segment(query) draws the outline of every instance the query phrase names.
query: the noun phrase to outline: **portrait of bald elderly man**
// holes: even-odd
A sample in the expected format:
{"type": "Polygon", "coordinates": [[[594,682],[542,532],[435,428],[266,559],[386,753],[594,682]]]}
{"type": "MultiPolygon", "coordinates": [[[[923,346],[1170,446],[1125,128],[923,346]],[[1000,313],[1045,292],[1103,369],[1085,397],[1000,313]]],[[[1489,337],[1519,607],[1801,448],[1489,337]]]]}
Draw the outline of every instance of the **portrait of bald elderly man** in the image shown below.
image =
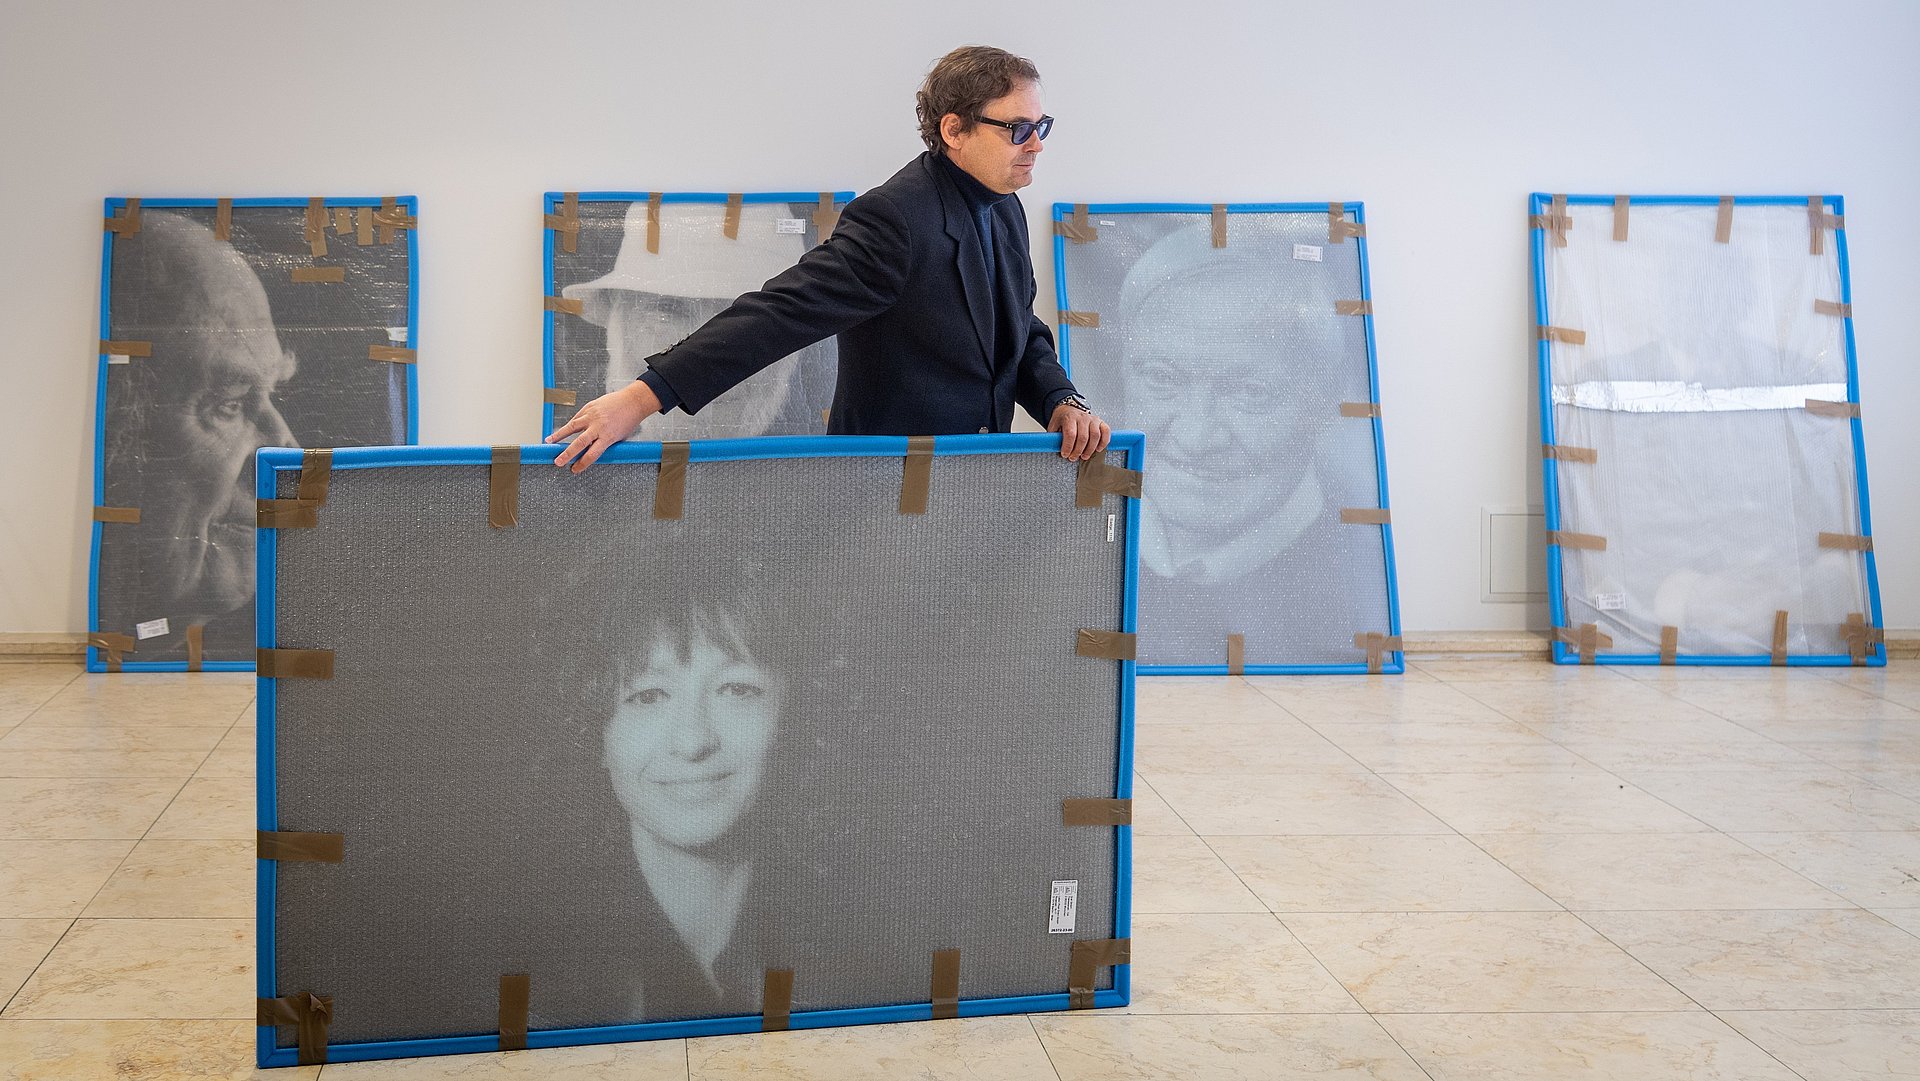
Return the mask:
{"type": "Polygon", "coordinates": [[[1068,267],[1072,303],[1102,312],[1100,328],[1074,331],[1071,353],[1077,383],[1109,407],[1114,423],[1144,431],[1153,456],[1153,479],[1142,499],[1139,659],[1144,664],[1224,664],[1227,634],[1244,634],[1248,664],[1354,663],[1353,634],[1386,624],[1386,576],[1380,528],[1341,522],[1342,508],[1379,506],[1371,425],[1340,415],[1341,402],[1371,399],[1364,320],[1336,313],[1336,302],[1361,296],[1356,246],[1328,247],[1325,211],[1318,214],[1231,214],[1228,245],[1215,248],[1210,215],[1121,215],[1100,223],[1104,250],[1138,253],[1068,267]],[[1320,250],[1320,261],[1296,257],[1296,244],[1320,250]]]}
{"type": "MultiPolygon", "coordinates": [[[[659,208],[649,244],[649,203],[641,200],[581,200],[576,253],[554,246],[553,281],[563,299],[580,302],[580,314],[553,314],[553,369],[555,388],[575,392],[581,401],[627,386],[649,369],[646,359],[683,339],[741,295],[758,289],[818,243],[817,202],[751,201],[738,206],[733,238],[725,235],[729,208],[722,202],[665,201],[659,208]]],[[[683,440],[825,433],[838,360],[832,338],[806,347],[757,372],[696,414],[679,411],[647,417],[632,437],[647,440],[683,440]]],[[[556,405],[555,424],[562,423],[572,410],[556,405]]]]}
{"type": "Polygon", "coordinates": [[[102,428],[103,506],[138,511],[138,521],[107,521],[100,526],[96,565],[97,631],[130,636],[135,648],[121,657],[122,665],[188,660],[191,636],[203,661],[252,662],[256,508],[252,457],[259,447],[325,447],[406,443],[408,398],[404,366],[369,359],[369,346],[406,340],[407,243],[399,239],[363,247],[351,236],[331,236],[326,256],[315,257],[304,234],[305,207],[234,207],[228,240],[215,237],[213,208],[142,209],[139,231],[113,238],[107,301],[111,340],[146,342],[145,355],[118,357],[108,364],[102,428]],[[295,282],[293,270],[318,265],[344,267],[342,282],[295,282]]]}

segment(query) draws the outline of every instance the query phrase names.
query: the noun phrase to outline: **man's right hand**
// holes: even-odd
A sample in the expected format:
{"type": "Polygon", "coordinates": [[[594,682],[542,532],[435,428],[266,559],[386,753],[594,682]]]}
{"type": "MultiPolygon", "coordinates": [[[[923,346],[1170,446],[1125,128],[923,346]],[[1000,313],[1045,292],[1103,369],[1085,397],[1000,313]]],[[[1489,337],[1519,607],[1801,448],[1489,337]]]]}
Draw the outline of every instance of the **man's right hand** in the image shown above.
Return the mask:
{"type": "Polygon", "coordinates": [[[556,456],[555,466],[570,467],[573,473],[581,473],[596,462],[606,450],[630,436],[646,418],[660,412],[660,403],[653,390],[642,381],[636,380],[627,386],[594,399],[583,406],[562,426],[545,440],[550,443],[571,439],[568,446],[556,456]]]}

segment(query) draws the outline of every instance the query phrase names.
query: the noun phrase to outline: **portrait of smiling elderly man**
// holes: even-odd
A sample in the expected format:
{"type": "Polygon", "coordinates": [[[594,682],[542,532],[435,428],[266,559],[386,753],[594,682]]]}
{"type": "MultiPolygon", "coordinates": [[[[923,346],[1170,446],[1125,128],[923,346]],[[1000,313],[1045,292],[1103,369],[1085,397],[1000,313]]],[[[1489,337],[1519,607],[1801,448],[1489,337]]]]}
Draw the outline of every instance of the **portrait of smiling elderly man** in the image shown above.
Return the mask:
{"type": "Polygon", "coordinates": [[[330,259],[316,260],[303,236],[303,207],[245,207],[233,209],[229,240],[215,237],[213,209],[143,210],[139,231],[115,238],[111,256],[108,305],[113,338],[145,343],[144,353],[109,363],[103,407],[103,503],[122,517],[101,523],[96,561],[97,630],[133,640],[119,662],[252,661],[256,502],[252,456],[258,448],[398,443],[406,440],[405,378],[397,366],[368,360],[368,345],[388,342],[387,323],[405,323],[406,260],[403,243],[361,248],[350,240],[333,242],[330,259]],[[318,262],[352,265],[347,280],[317,284],[295,281],[291,269],[318,262]]]}
{"type": "Polygon", "coordinates": [[[1055,120],[1043,110],[1039,72],[1032,62],[996,48],[967,45],[937,60],[914,99],[925,151],[887,181],[850,202],[830,237],[760,289],[744,294],[682,340],[648,357],[639,378],[585,404],[548,439],[569,442],[555,463],[580,472],[655,415],[677,409],[696,416],[724,393],[778,360],[830,336],[838,336],[839,372],[827,430],[838,435],[935,435],[1010,432],[1016,407],[1063,438],[1062,456],[1083,461],[1105,450],[1111,431],[1079,394],[1057,359],[1052,333],[1033,311],[1035,289],[1026,216],[1016,192],[1029,185],[1055,120]]]}

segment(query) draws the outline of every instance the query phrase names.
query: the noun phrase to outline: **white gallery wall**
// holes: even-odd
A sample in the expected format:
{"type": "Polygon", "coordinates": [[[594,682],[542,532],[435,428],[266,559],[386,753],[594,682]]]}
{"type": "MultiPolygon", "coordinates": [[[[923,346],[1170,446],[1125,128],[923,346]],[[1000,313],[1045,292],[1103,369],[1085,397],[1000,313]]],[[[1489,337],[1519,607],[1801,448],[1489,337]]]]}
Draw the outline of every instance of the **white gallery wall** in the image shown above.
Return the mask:
{"type": "MultiPolygon", "coordinates": [[[[1887,625],[1920,628],[1920,335],[1920,124],[1920,5],[1907,0],[1562,3],[1549,0],[1186,3],[977,0],[961,4],[436,0],[260,4],[254,0],[6,0],[0,7],[0,625],[0,633],[85,629],[102,197],[416,194],[420,198],[420,431],[424,443],[493,444],[536,439],[541,338],[540,195],[545,190],[867,190],[919,152],[911,95],[932,60],[959,43],[994,43],[1036,60],[1057,125],[1024,202],[1039,239],[1052,201],[1365,201],[1403,621],[1408,630],[1505,629],[1544,623],[1544,607],[1481,603],[1481,509],[1540,503],[1526,219],[1528,191],[1844,194],[1879,566],[1887,625]]],[[[1041,250],[1041,314],[1052,320],[1051,253],[1041,250]]]]}

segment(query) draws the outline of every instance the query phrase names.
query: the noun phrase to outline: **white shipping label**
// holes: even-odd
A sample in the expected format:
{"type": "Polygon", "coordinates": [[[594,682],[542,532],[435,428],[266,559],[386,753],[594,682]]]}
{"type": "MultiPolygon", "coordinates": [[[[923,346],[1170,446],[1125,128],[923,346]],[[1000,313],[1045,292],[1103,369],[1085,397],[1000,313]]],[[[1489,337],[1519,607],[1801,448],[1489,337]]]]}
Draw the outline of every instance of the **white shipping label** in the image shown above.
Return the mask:
{"type": "Polygon", "coordinates": [[[396,343],[403,344],[407,342],[409,328],[404,326],[386,328],[390,343],[396,343]]]}
{"type": "Polygon", "coordinates": [[[1106,542],[1113,543],[1116,538],[1117,515],[1109,514],[1107,518],[1106,542]]]}
{"type": "Polygon", "coordinates": [[[1098,225],[1102,227],[1118,227],[1119,223],[1115,220],[1105,219],[1098,220],[1098,225]]]}
{"type": "Polygon", "coordinates": [[[171,632],[168,618],[160,618],[139,623],[135,627],[137,639],[142,640],[166,635],[171,632]]]}
{"type": "Polygon", "coordinates": [[[1626,598],[1624,593],[1602,593],[1594,595],[1594,604],[1597,609],[1604,611],[1620,610],[1626,607],[1626,598]]]}
{"type": "Polygon", "coordinates": [[[1052,882],[1049,918],[1049,933],[1071,933],[1075,931],[1078,880],[1052,882]]]}
{"type": "Polygon", "coordinates": [[[1319,262],[1323,261],[1323,247],[1296,243],[1293,247],[1293,259],[1301,261],[1308,261],[1319,262]]]}
{"type": "Polygon", "coordinates": [[[122,354],[108,354],[108,364],[130,364],[132,358],[128,355],[122,354]]]}
{"type": "Polygon", "coordinates": [[[775,224],[775,233],[781,235],[800,235],[805,233],[806,220],[799,218],[777,218],[775,224]]]}

